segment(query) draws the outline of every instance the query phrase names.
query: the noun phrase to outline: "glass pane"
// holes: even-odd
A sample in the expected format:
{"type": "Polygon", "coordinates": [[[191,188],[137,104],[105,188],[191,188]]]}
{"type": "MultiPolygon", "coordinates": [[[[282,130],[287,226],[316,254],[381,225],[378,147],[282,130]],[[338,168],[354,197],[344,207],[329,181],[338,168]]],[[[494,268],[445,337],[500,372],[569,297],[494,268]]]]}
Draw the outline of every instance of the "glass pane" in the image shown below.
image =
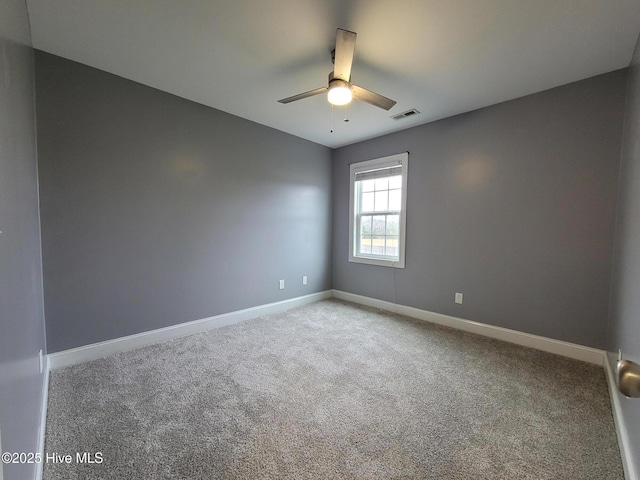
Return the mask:
{"type": "Polygon", "coordinates": [[[401,209],[401,190],[390,190],[389,193],[389,210],[392,211],[400,211],[401,209]]]}
{"type": "Polygon", "coordinates": [[[398,251],[399,253],[398,244],[398,237],[396,236],[387,236],[386,238],[385,249],[385,255],[391,256],[398,257],[398,251]]]}
{"type": "Polygon", "coordinates": [[[371,253],[373,254],[380,255],[384,255],[385,245],[385,237],[383,236],[373,236],[372,242],[371,253]]]}
{"type": "Polygon", "coordinates": [[[385,216],[379,215],[373,217],[373,224],[372,233],[375,235],[380,235],[384,236],[385,234],[385,216]]]}
{"type": "Polygon", "coordinates": [[[377,190],[375,193],[375,211],[379,212],[388,210],[388,190],[378,192],[377,190]]]}
{"type": "Polygon", "coordinates": [[[374,211],[374,192],[368,192],[362,194],[362,204],[361,211],[364,212],[370,212],[374,211]]]}
{"type": "Polygon", "coordinates": [[[358,253],[371,253],[371,237],[370,235],[368,236],[361,236],[360,239],[360,249],[358,253]]]}
{"type": "Polygon", "coordinates": [[[373,191],[374,189],[375,184],[375,180],[363,180],[365,181],[361,181],[362,192],[366,192],[373,191]]]}
{"type": "Polygon", "coordinates": [[[371,253],[371,236],[372,220],[372,216],[360,216],[360,242],[359,247],[358,254],[363,253],[371,253]]]}
{"type": "Polygon", "coordinates": [[[377,191],[382,190],[386,190],[389,188],[388,185],[389,177],[385,177],[383,178],[375,179],[375,190],[377,191]]]}
{"type": "Polygon", "coordinates": [[[396,176],[389,177],[389,188],[392,189],[400,189],[402,186],[402,175],[398,175],[396,176]]]}
{"type": "Polygon", "coordinates": [[[372,226],[372,216],[363,216],[361,217],[360,226],[360,234],[363,235],[370,235],[372,231],[371,224],[372,226]]]}
{"type": "Polygon", "coordinates": [[[388,215],[387,218],[386,230],[385,234],[389,236],[399,236],[399,215],[388,215]]]}

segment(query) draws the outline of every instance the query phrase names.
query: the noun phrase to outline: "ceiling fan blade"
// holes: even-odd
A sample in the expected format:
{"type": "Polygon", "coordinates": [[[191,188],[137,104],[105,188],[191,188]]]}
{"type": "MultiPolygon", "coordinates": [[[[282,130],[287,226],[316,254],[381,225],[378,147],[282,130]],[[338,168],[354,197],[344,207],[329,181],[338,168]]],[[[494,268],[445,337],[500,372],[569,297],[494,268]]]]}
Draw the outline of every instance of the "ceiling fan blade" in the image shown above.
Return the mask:
{"type": "Polygon", "coordinates": [[[344,80],[346,82],[350,82],[351,69],[352,65],[356,38],[357,33],[341,29],[337,29],[335,50],[334,71],[333,78],[344,80]]]}
{"type": "Polygon", "coordinates": [[[298,94],[293,96],[278,100],[279,103],[286,104],[309,97],[327,92],[328,87],[322,87],[313,90],[298,94]]]}
{"type": "Polygon", "coordinates": [[[373,105],[383,109],[388,110],[394,106],[397,102],[381,95],[363,88],[356,85],[352,85],[351,88],[353,97],[357,99],[373,105]]]}

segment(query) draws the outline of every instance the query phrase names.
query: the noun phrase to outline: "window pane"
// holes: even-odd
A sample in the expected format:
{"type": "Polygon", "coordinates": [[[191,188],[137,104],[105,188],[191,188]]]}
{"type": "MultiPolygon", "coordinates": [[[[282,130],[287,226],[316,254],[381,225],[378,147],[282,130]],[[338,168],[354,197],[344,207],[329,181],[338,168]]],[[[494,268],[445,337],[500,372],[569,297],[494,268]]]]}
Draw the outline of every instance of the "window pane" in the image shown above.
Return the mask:
{"type": "Polygon", "coordinates": [[[374,189],[375,184],[375,180],[365,180],[361,182],[362,191],[365,192],[373,191],[374,189]]]}
{"type": "Polygon", "coordinates": [[[402,186],[402,177],[401,175],[397,175],[395,176],[389,177],[389,189],[400,189],[402,186]]]}
{"type": "Polygon", "coordinates": [[[384,236],[385,234],[385,216],[381,215],[378,215],[373,217],[373,224],[372,233],[375,235],[379,235],[384,236]]]}
{"type": "Polygon", "coordinates": [[[375,211],[379,212],[388,210],[388,190],[378,192],[377,190],[375,193],[375,211]]]}
{"type": "Polygon", "coordinates": [[[397,189],[398,190],[390,190],[389,193],[389,210],[392,211],[400,211],[401,209],[401,190],[397,189]]]}
{"type": "Polygon", "coordinates": [[[360,219],[360,240],[358,253],[371,253],[371,236],[372,216],[362,216],[360,219]]]}
{"type": "Polygon", "coordinates": [[[360,234],[363,235],[370,235],[372,231],[371,227],[372,223],[372,216],[363,216],[361,217],[360,228],[360,234]]]}
{"type": "Polygon", "coordinates": [[[375,190],[377,191],[382,190],[386,190],[389,188],[388,185],[389,177],[387,177],[383,178],[375,179],[375,190]]]}
{"type": "Polygon", "coordinates": [[[387,236],[386,238],[385,249],[385,255],[394,256],[394,257],[398,257],[398,237],[396,236],[387,236]]]}
{"type": "Polygon", "coordinates": [[[386,235],[397,236],[399,235],[399,215],[388,215],[387,218],[386,230],[385,233],[386,235]]]}
{"type": "Polygon", "coordinates": [[[360,239],[360,249],[358,253],[362,253],[366,254],[371,253],[371,236],[361,236],[360,239]]]}
{"type": "Polygon", "coordinates": [[[372,242],[371,253],[373,254],[380,255],[384,255],[385,243],[385,237],[383,236],[373,236],[372,242]]]}
{"type": "Polygon", "coordinates": [[[370,212],[374,211],[374,192],[368,192],[362,194],[362,204],[361,211],[364,212],[370,212]]]}

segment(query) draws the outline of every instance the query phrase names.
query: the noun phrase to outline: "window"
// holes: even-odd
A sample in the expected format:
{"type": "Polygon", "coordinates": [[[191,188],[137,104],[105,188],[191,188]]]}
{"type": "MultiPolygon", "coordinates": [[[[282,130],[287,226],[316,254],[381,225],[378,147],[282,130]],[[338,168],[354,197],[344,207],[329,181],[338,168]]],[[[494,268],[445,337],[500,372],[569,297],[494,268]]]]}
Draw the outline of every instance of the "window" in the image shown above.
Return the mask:
{"type": "Polygon", "coordinates": [[[406,189],[407,177],[408,152],[368,161],[350,164],[350,240],[349,261],[400,268],[404,268],[405,258],[406,189]]]}

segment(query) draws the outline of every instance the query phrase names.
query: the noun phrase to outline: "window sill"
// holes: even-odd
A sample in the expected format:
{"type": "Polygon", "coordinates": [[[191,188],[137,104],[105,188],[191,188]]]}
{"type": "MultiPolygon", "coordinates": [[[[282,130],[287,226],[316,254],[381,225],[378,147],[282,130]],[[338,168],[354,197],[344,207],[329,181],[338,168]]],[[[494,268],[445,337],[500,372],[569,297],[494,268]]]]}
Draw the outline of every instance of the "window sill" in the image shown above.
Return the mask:
{"type": "Polygon", "coordinates": [[[398,268],[405,269],[404,259],[396,260],[390,260],[373,257],[359,256],[350,255],[349,262],[367,264],[387,267],[398,268]]]}

